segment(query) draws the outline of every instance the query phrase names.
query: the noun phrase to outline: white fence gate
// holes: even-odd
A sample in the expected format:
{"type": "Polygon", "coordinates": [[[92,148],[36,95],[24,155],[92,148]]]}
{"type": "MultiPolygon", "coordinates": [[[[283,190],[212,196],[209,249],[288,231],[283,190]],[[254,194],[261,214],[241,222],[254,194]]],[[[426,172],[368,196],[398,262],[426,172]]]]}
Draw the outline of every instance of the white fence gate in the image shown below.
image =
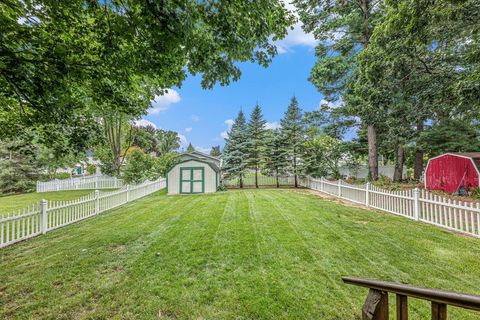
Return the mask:
{"type": "Polygon", "coordinates": [[[102,192],[97,190],[89,195],[80,198],[76,200],[66,201],[51,201],[43,200],[28,207],[28,208],[0,216],[0,247],[4,247],[19,241],[30,238],[78,221],[85,219],[143,197],[166,187],[166,179],[160,179],[152,182],[148,181],[141,184],[132,186],[127,185],[118,190],[107,192],[102,192]]]}
{"type": "Polygon", "coordinates": [[[402,191],[390,191],[381,189],[368,183],[364,185],[351,185],[341,180],[335,181],[329,181],[323,178],[319,179],[311,179],[301,180],[303,186],[370,207],[419,221],[427,223],[480,238],[480,203],[454,200],[434,194],[426,190],[413,189],[402,191]]]}
{"type": "Polygon", "coordinates": [[[39,192],[59,191],[76,190],[85,190],[92,189],[90,190],[103,189],[114,189],[123,187],[124,181],[115,177],[105,176],[96,176],[76,177],[71,177],[73,178],[59,180],[57,179],[45,182],[37,181],[36,186],[36,191],[39,192]]]}

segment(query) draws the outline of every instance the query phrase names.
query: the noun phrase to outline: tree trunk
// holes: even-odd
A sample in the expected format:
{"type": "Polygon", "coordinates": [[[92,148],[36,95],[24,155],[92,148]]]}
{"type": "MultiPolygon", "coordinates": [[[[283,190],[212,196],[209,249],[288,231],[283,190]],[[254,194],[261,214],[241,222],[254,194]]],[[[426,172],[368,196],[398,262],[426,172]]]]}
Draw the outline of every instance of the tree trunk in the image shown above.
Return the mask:
{"type": "Polygon", "coordinates": [[[372,125],[368,125],[367,129],[368,145],[368,157],[369,163],[370,177],[373,181],[378,179],[378,156],[377,135],[376,128],[372,125]]]}
{"type": "Polygon", "coordinates": [[[296,188],[298,187],[297,172],[296,156],[294,155],[293,161],[294,175],[294,187],[296,188]]]}
{"type": "Polygon", "coordinates": [[[276,186],[278,189],[280,185],[279,184],[279,176],[278,169],[276,169],[276,186]]]}
{"type": "Polygon", "coordinates": [[[255,185],[257,189],[258,187],[258,166],[256,166],[255,169],[255,185]]]}
{"type": "Polygon", "coordinates": [[[404,159],[405,152],[404,154],[404,149],[403,144],[399,144],[397,148],[397,151],[395,168],[393,180],[397,182],[401,181],[402,179],[403,173],[404,159]]]}
{"type": "Polygon", "coordinates": [[[240,178],[240,188],[243,188],[243,177],[241,173],[240,178]]]}
{"type": "MultiPolygon", "coordinates": [[[[417,141],[417,146],[415,155],[414,170],[414,179],[419,181],[423,172],[423,163],[424,151],[420,149],[417,141]]],[[[417,135],[419,135],[424,129],[424,125],[423,121],[419,121],[417,124],[417,135]]]]}
{"type": "Polygon", "coordinates": [[[423,172],[423,165],[424,151],[419,149],[417,149],[415,154],[414,173],[414,179],[416,180],[420,180],[423,172]]]}

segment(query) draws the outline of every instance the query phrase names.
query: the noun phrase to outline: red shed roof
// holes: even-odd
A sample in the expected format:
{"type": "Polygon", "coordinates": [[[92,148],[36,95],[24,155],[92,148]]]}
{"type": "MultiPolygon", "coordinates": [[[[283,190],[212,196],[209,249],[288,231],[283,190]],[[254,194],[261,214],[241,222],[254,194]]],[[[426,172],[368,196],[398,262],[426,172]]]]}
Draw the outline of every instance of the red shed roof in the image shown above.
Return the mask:
{"type": "Polygon", "coordinates": [[[480,152],[468,152],[466,153],[451,153],[451,154],[464,157],[471,158],[477,169],[478,170],[480,171],[480,152]]]}

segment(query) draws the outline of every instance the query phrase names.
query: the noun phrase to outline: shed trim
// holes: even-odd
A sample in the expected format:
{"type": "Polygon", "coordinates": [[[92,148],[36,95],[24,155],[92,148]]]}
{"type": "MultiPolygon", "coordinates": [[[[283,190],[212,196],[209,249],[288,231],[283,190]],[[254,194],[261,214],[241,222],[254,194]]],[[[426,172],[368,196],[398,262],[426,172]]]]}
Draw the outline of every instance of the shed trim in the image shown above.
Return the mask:
{"type": "Polygon", "coordinates": [[[168,170],[166,174],[167,176],[177,165],[191,161],[196,161],[201,163],[208,164],[215,172],[219,172],[220,170],[217,166],[207,161],[200,160],[194,159],[187,159],[189,160],[184,160],[177,163],[168,170]]]}

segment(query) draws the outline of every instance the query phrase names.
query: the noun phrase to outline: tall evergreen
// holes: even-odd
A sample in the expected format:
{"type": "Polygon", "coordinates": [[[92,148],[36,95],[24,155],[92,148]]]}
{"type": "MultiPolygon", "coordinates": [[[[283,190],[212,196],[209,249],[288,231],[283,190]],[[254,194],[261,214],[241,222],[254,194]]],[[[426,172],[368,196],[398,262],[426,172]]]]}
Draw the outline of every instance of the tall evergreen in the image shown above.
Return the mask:
{"type": "Polygon", "coordinates": [[[247,166],[247,129],[246,120],[243,111],[240,111],[234,122],[231,129],[228,133],[224,150],[222,157],[223,159],[223,170],[227,176],[238,176],[240,183],[240,187],[243,188],[243,179],[247,166]]]}
{"type": "Polygon", "coordinates": [[[190,153],[191,152],[195,151],[195,150],[192,144],[190,142],[186,150],[186,152],[190,153]]]}
{"type": "Polygon", "coordinates": [[[263,161],[264,166],[268,174],[272,174],[275,176],[277,189],[279,187],[279,175],[284,173],[285,169],[288,167],[288,163],[286,155],[286,150],[282,135],[279,129],[273,130],[267,130],[265,137],[265,145],[263,161]]]}
{"type": "Polygon", "coordinates": [[[282,131],[281,131],[283,140],[285,144],[286,155],[289,160],[292,172],[293,172],[295,181],[295,187],[298,187],[298,179],[301,148],[304,142],[306,133],[305,126],[303,122],[303,115],[295,96],[293,96],[289,106],[281,122],[282,131]]]}
{"type": "Polygon", "coordinates": [[[258,102],[252,112],[250,119],[247,126],[247,141],[248,163],[248,167],[255,169],[255,185],[258,189],[258,172],[259,170],[265,143],[264,139],[265,137],[265,127],[266,122],[263,118],[262,112],[258,102]]]}
{"type": "Polygon", "coordinates": [[[222,153],[221,154],[220,146],[214,146],[211,148],[210,155],[210,156],[219,157],[220,157],[222,153]]]}

